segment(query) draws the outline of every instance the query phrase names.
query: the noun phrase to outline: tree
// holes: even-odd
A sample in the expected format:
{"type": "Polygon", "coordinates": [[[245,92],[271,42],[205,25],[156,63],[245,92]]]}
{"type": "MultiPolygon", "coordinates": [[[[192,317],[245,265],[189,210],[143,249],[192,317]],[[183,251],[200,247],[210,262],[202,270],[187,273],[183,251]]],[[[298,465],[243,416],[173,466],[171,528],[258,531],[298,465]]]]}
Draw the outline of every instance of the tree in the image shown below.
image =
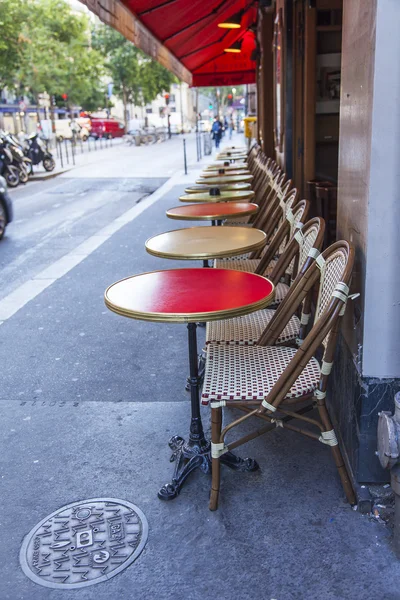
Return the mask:
{"type": "Polygon", "coordinates": [[[101,105],[104,98],[102,91],[101,77],[103,70],[103,59],[100,53],[91,47],[89,23],[85,15],[74,15],[65,0],[31,0],[29,4],[29,17],[22,26],[21,35],[24,41],[23,57],[18,74],[21,88],[29,91],[36,103],[40,93],[46,91],[50,96],[68,94],[68,103],[82,105],[93,104],[97,99],[101,105]]]}
{"type": "Polygon", "coordinates": [[[15,85],[15,73],[19,68],[23,59],[23,53],[25,46],[25,41],[21,33],[24,22],[26,22],[26,2],[23,0],[1,0],[0,5],[0,92],[6,87],[12,89],[15,85]]]}
{"type": "Polygon", "coordinates": [[[124,117],[125,127],[127,127],[128,113],[128,104],[143,105],[152,101],[161,93],[169,89],[172,83],[177,81],[174,75],[158,63],[149,57],[127,40],[119,33],[113,29],[104,25],[99,25],[93,30],[92,37],[93,47],[102,53],[105,57],[106,61],[105,65],[113,81],[115,94],[122,100],[124,107],[124,117]]]}
{"type": "Polygon", "coordinates": [[[209,97],[212,101],[215,108],[215,112],[224,111],[230,104],[228,96],[232,94],[232,102],[236,98],[242,97],[244,93],[244,85],[238,85],[235,87],[226,86],[216,87],[201,87],[202,93],[209,97]],[[233,93],[233,89],[235,89],[235,93],[233,93]]]}

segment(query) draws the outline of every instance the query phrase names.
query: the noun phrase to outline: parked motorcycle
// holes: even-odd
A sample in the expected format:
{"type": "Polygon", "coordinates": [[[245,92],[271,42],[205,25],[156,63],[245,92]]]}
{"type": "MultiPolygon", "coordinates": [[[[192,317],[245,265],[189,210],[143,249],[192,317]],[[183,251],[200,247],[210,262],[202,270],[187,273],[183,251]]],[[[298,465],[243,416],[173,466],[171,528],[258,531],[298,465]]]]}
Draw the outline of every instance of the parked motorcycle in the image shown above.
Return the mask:
{"type": "Polygon", "coordinates": [[[13,219],[13,208],[11,198],[8,192],[7,188],[7,184],[4,178],[0,176],[0,241],[4,235],[6,227],[13,219]]]}
{"type": "Polygon", "coordinates": [[[32,170],[32,165],[36,165],[43,162],[43,166],[46,171],[52,171],[55,167],[55,161],[52,154],[48,151],[46,145],[37,133],[33,133],[28,136],[27,141],[27,149],[25,152],[26,156],[31,160],[31,168],[32,170]]]}
{"type": "Polygon", "coordinates": [[[0,175],[4,177],[7,183],[11,187],[17,187],[20,182],[20,175],[19,170],[13,163],[13,156],[11,151],[8,147],[6,142],[0,135],[0,175]]]}
{"type": "Polygon", "coordinates": [[[29,173],[31,169],[31,160],[24,155],[23,149],[19,142],[10,134],[3,132],[1,135],[1,137],[10,151],[12,155],[13,165],[18,168],[19,174],[19,178],[21,183],[27,183],[29,177],[29,173]]]}

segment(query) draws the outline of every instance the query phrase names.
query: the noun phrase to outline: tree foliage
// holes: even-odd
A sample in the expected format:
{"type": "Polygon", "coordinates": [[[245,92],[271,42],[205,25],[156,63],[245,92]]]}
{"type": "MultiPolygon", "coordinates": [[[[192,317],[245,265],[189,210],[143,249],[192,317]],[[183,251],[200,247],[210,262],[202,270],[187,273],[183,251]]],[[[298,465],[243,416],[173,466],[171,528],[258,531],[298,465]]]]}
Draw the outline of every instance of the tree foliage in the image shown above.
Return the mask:
{"type": "Polygon", "coordinates": [[[68,95],[67,105],[79,105],[88,110],[95,110],[107,103],[105,73],[113,80],[114,93],[122,99],[126,112],[128,104],[143,105],[152,101],[159,93],[169,89],[172,82],[176,81],[175,77],[158,63],[147,56],[112,28],[98,23],[91,33],[88,19],[85,15],[73,13],[66,0],[0,0],[0,91],[5,87],[21,95],[28,95],[36,103],[39,94],[46,92],[51,96],[59,98],[64,94],[68,95]]]}
{"type": "Polygon", "coordinates": [[[18,78],[36,100],[38,94],[45,91],[51,95],[62,94],[68,94],[69,103],[85,105],[87,101],[97,95],[99,100],[103,97],[101,80],[103,60],[101,55],[91,47],[88,22],[86,16],[73,14],[68,4],[63,0],[31,0],[29,4],[29,17],[24,24],[21,33],[25,41],[22,60],[18,74],[18,78]]]}
{"type": "Polygon", "coordinates": [[[26,3],[22,0],[0,0],[0,91],[6,87],[13,87],[15,83],[15,70],[20,66],[23,56],[25,45],[25,41],[22,35],[22,27],[26,20],[26,3]]]}
{"type": "Polygon", "coordinates": [[[127,120],[127,107],[130,103],[140,106],[151,102],[161,93],[168,90],[173,82],[178,80],[165,68],[142,52],[115,30],[103,25],[98,25],[92,33],[92,45],[105,56],[105,66],[113,81],[115,94],[124,102],[125,125],[127,120]]]}

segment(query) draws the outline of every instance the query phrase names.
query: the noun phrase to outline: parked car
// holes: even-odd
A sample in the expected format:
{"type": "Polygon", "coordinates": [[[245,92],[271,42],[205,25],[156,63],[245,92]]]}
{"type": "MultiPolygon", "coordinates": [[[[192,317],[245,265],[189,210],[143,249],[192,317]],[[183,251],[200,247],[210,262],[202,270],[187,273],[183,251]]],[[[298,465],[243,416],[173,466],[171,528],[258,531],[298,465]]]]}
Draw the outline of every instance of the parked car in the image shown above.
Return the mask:
{"type": "Polygon", "coordinates": [[[13,210],[11,198],[8,192],[6,180],[0,175],[0,240],[3,238],[5,231],[7,225],[12,221],[13,215],[13,210]]]}
{"type": "Polygon", "coordinates": [[[125,133],[125,129],[124,124],[117,120],[112,118],[91,118],[91,130],[90,135],[96,139],[101,137],[110,139],[119,137],[123,137],[125,133]]]}
{"type": "Polygon", "coordinates": [[[80,137],[82,141],[86,141],[90,134],[89,129],[81,126],[78,122],[67,119],[59,119],[55,121],[55,130],[56,136],[59,141],[63,141],[65,139],[72,139],[74,133],[76,137],[80,137]]]}

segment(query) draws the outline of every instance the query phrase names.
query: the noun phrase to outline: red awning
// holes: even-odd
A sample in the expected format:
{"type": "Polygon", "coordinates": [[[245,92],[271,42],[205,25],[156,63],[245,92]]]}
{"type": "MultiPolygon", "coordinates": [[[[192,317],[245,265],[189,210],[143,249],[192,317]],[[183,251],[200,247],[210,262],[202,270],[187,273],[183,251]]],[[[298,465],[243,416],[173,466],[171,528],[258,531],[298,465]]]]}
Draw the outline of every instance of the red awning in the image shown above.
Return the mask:
{"type": "Polygon", "coordinates": [[[255,48],[255,24],[257,13],[255,0],[122,0],[133,23],[128,24],[124,14],[121,19],[117,0],[81,0],[103,20],[119,30],[139,47],[154,57],[183,79],[197,86],[237,85],[255,82],[256,63],[251,57],[255,48]],[[219,29],[218,23],[242,10],[241,29],[219,29]],[[224,49],[238,41],[242,41],[241,53],[225,53],[224,49]]]}

